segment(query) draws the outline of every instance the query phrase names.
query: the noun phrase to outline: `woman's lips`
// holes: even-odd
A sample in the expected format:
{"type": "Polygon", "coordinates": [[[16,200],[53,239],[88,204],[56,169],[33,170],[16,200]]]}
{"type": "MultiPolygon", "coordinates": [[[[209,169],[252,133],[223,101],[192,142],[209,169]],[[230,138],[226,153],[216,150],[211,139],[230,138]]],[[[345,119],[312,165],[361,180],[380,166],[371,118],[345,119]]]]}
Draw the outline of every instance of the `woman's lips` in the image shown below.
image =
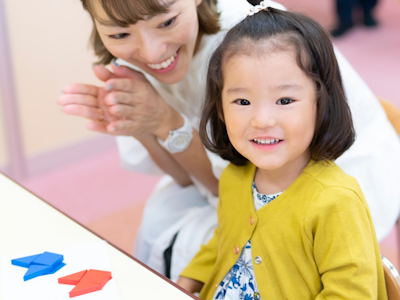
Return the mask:
{"type": "Polygon", "coordinates": [[[179,49],[178,51],[165,61],[160,64],[147,64],[148,67],[154,72],[160,74],[167,73],[173,70],[177,64],[179,57],[179,49]]]}

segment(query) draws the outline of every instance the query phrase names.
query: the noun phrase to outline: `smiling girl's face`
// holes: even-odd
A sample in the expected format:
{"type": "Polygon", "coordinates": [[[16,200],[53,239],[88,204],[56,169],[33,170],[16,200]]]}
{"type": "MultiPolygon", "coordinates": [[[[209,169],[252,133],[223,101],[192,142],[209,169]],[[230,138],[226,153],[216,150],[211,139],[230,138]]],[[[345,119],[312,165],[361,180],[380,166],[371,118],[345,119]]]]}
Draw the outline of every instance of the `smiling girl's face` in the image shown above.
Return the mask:
{"type": "Polygon", "coordinates": [[[168,12],[145,18],[128,27],[119,27],[112,24],[98,1],[96,1],[95,7],[98,18],[95,22],[97,30],[104,45],[111,54],[115,57],[120,58],[136,66],[154,77],[161,82],[168,84],[173,84],[179,82],[187,73],[194,54],[197,42],[199,29],[197,11],[197,7],[203,0],[172,0],[168,1],[164,1],[166,7],[168,7],[168,12]]]}
{"type": "Polygon", "coordinates": [[[265,53],[259,56],[253,55],[236,55],[228,59],[223,67],[224,83],[222,94],[222,105],[224,119],[230,141],[236,150],[260,169],[270,171],[297,169],[306,166],[310,158],[309,146],[313,138],[316,120],[316,87],[314,83],[298,66],[294,49],[265,53]]]}

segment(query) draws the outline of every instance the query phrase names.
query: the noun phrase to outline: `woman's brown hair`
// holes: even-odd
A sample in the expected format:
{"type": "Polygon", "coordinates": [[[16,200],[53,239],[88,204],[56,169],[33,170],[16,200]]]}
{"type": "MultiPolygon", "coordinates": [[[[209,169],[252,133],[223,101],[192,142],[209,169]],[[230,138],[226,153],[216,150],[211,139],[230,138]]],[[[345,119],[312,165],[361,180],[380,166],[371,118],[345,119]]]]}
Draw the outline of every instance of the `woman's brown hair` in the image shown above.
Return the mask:
{"type": "MultiPolygon", "coordinates": [[[[91,15],[93,22],[93,28],[90,41],[96,55],[99,59],[97,63],[100,64],[109,64],[114,57],[112,55],[105,47],[95,26],[94,19],[99,19],[94,8],[94,1],[99,1],[111,22],[120,27],[127,27],[132,24],[134,24],[148,16],[153,16],[168,12],[168,7],[175,1],[165,2],[158,0],[81,0],[83,6],[91,15]]],[[[219,18],[219,14],[217,11],[217,0],[203,0],[197,9],[199,24],[199,31],[205,34],[216,34],[220,29],[219,18]]]]}
{"type": "Polygon", "coordinates": [[[350,148],[356,138],[350,110],[344,92],[340,72],[329,33],[313,20],[301,14],[269,8],[246,18],[229,31],[222,42],[212,55],[208,68],[206,95],[200,126],[200,136],[206,148],[237,165],[244,165],[247,161],[233,146],[229,139],[223,118],[222,104],[223,76],[224,65],[231,56],[238,55],[253,55],[258,56],[269,51],[281,51],[295,48],[297,64],[315,84],[317,89],[317,106],[316,125],[314,135],[310,145],[311,158],[318,161],[323,160],[333,160],[337,158],[350,148]]]}

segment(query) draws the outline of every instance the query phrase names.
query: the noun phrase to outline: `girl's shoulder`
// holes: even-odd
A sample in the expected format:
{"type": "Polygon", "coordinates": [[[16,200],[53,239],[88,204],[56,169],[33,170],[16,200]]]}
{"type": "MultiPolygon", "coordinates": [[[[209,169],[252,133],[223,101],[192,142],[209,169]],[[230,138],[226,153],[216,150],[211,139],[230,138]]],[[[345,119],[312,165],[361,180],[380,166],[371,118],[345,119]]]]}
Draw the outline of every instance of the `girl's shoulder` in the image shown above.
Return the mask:
{"type": "MultiPolygon", "coordinates": [[[[303,172],[289,188],[290,189],[297,189],[300,187],[306,187],[311,185],[315,186],[319,186],[319,189],[323,189],[333,187],[349,189],[353,190],[357,192],[361,192],[360,186],[355,178],[347,174],[333,161],[317,161],[311,160],[307,166],[303,171],[303,172]]],[[[256,168],[251,162],[247,162],[244,166],[238,166],[230,163],[223,172],[221,176],[221,180],[226,181],[242,181],[248,178],[253,179],[256,168]]]]}
{"type": "Polygon", "coordinates": [[[335,162],[331,161],[319,162],[311,161],[302,174],[303,178],[299,184],[300,188],[298,190],[302,189],[309,199],[309,208],[314,207],[315,211],[317,212],[324,208],[329,210],[335,207],[340,207],[342,211],[351,208],[350,210],[357,208],[363,210],[369,210],[367,203],[361,188],[356,179],[343,171],[335,162]]]}
{"type": "Polygon", "coordinates": [[[333,161],[315,161],[311,160],[310,162],[303,172],[303,180],[312,181],[321,186],[321,188],[333,188],[333,187],[353,190],[356,192],[361,192],[361,189],[356,179],[345,172],[333,161]]]}

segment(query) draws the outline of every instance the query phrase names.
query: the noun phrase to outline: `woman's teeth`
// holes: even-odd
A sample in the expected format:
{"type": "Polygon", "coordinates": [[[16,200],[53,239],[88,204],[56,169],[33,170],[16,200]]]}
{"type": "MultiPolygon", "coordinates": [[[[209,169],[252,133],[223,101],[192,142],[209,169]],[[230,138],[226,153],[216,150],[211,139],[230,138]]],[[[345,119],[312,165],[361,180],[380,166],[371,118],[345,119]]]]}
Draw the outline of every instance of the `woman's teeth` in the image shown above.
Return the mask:
{"type": "Polygon", "coordinates": [[[173,63],[177,55],[177,53],[174,53],[172,56],[165,61],[160,64],[148,64],[148,67],[158,70],[167,68],[168,67],[173,63]]]}
{"type": "Polygon", "coordinates": [[[263,144],[261,145],[268,144],[275,144],[279,142],[281,140],[277,139],[254,139],[253,141],[258,144],[263,144]]]}

